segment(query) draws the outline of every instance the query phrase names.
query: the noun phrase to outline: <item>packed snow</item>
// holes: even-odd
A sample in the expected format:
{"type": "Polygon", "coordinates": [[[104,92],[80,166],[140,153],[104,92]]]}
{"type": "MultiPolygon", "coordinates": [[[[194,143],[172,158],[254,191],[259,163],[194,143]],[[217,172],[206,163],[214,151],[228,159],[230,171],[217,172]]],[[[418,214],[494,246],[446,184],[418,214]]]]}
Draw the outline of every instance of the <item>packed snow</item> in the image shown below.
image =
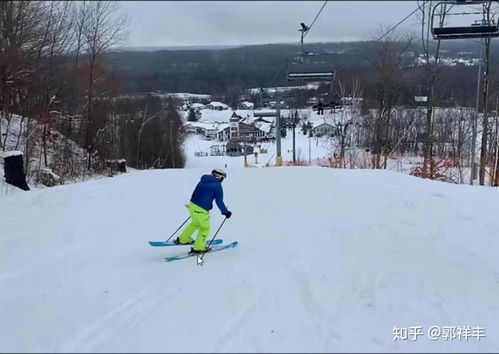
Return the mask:
{"type": "MultiPolygon", "coordinates": [[[[330,138],[308,137],[296,129],[296,158],[316,166],[264,168],[275,164],[276,143],[263,142],[254,147],[259,154],[245,157],[250,168],[244,168],[244,157],[209,156],[211,146],[225,143],[189,133],[186,143],[186,169],[140,171],[68,185],[25,192],[0,181],[0,352],[421,352],[497,352],[499,348],[499,304],[499,245],[496,209],[499,191],[493,188],[451,184],[425,180],[393,172],[409,173],[418,158],[389,159],[388,170],[341,170],[321,167],[338,148],[330,138]],[[152,248],[147,242],[166,240],[188,216],[185,206],[199,177],[216,167],[228,170],[228,179],[223,183],[226,204],[234,214],[219,232],[225,243],[240,241],[237,248],[206,255],[204,267],[197,266],[195,258],[165,264],[164,257],[182,254],[186,247],[152,248]],[[441,334],[431,339],[429,332],[437,326],[441,334]]],[[[192,126],[225,126],[233,112],[203,109],[201,122],[192,126]]],[[[283,161],[292,161],[292,132],[282,139],[283,161]]],[[[335,118],[329,115],[319,117],[310,110],[305,112],[314,126],[335,118]]],[[[216,207],[212,212],[212,236],[224,218],[216,207]]],[[[253,122],[252,110],[236,110],[236,114],[253,122]]]]}
{"type": "Polygon", "coordinates": [[[12,150],[10,151],[6,151],[4,152],[0,151],[0,157],[7,158],[14,156],[18,156],[23,155],[23,152],[21,151],[12,150]]]}
{"type": "MultiPolygon", "coordinates": [[[[0,197],[0,352],[457,352],[497,352],[499,348],[499,260],[499,225],[496,208],[499,192],[493,188],[441,183],[383,170],[341,170],[317,167],[245,168],[230,166],[224,186],[225,202],[233,214],[219,233],[225,242],[240,241],[237,248],[206,255],[204,267],[196,265],[195,257],[167,264],[162,258],[187,251],[183,247],[152,248],[147,241],[166,240],[188,215],[184,206],[201,174],[208,172],[207,168],[141,171],[77,184],[9,193],[0,197]],[[485,338],[478,335],[464,339],[428,338],[430,326],[483,328],[485,338]],[[422,326],[419,338],[395,339],[394,329],[422,326]]],[[[216,207],[212,212],[212,235],[223,219],[216,207]]],[[[212,167],[222,167],[213,160],[212,167]]]]}

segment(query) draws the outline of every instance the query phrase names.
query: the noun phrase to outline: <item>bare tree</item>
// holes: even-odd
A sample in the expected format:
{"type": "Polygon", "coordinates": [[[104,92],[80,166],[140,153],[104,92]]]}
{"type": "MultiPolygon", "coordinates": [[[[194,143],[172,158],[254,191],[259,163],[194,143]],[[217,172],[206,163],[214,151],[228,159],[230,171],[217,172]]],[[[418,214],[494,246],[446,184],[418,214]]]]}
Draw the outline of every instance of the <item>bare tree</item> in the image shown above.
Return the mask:
{"type": "Polygon", "coordinates": [[[353,76],[350,84],[346,85],[339,81],[338,84],[341,97],[349,101],[344,107],[339,116],[333,116],[336,118],[333,124],[336,129],[336,136],[338,139],[338,143],[340,150],[339,157],[343,168],[346,168],[345,153],[346,147],[352,143],[349,138],[350,136],[350,128],[359,124],[360,116],[360,104],[362,96],[362,90],[360,86],[360,81],[358,76],[353,76]]]}
{"type": "MultiPolygon", "coordinates": [[[[424,179],[433,176],[432,166],[433,154],[433,115],[435,92],[434,92],[438,71],[438,66],[440,58],[440,40],[438,40],[434,50],[434,54],[432,54],[432,48],[430,44],[431,36],[431,18],[432,14],[431,10],[432,2],[421,2],[418,1],[420,11],[421,27],[421,38],[423,62],[423,70],[425,82],[427,99],[426,103],[426,113],[425,136],[423,146],[423,158],[422,175],[424,179]]],[[[442,16],[439,20],[444,21],[445,16],[442,16]]]]}
{"type": "MultiPolygon", "coordinates": [[[[44,3],[21,1],[2,1],[0,4],[0,25],[2,32],[0,39],[0,103],[2,107],[0,120],[5,119],[9,122],[13,112],[19,109],[18,105],[27,94],[26,86],[30,84],[36,72],[34,65],[39,48],[44,48],[41,44],[43,40],[40,36],[42,29],[43,17],[41,16],[44,3]]],[[[0,138],[0,147],[5,149],[5,140],[3,144],[0,138]]],[[[2,133],[0,130],[0,137],[2,133]]]]}
{"type": "Polygon", "coordinates": [[[96,1],[89,3],[86,14],[87,18],[83,25],[84,51],[86,55],[86,70],[87,74],[86,95],[87,99],[85,112],[86,116],[86,132],[84,145],[88,152],[87,170],[90,170],[92,154],[94,150],[94,139],[96,128],[93,113],[93,107],[95,98],[101,94],[98,84],[102,77],[104,70],[102,70],[102,56],[112,47],[124,40],[128,18],[123,15],[119,15],[119,4],[115,1],[96,1]]]}
{"type": "MultiPolygon", "coordinates": [[[[485,184],[485,177],[487,161],[487,141],[489,132],[488,121],[489,120],[488,113],[489,83],[490,61],[490,54],[491,38],[488,37],[484,39],[485,52],[484,59],[484,64],[482,86],[482,108],[483,112],[482,119],[482,126],[481,147],[480,156],[479,179],[480,186],[485,184]]],[[[484,13],[486,13],[486,19],[487,23],[491,23],[491,8],[492,2],[484,3],[484,13]]]]}
{"type": "MultiPolygon", "coordinates": [[[[368,59],[375,68],[378,76],[376,87],[377,117],[371,123],[366,125],[371,129],[373,136],[373,143],[372,152],[374,155],[374,168],[381,168],[381,163],[380,154],[386,155],[390,150],[392,145],[389,138],[390,134],[390,128],[393,110],[400,101],[402,88],[407,80],[407,70],[409,58],[413,43],[413,37],[405,35],[398,35],[388,30],[380,30],[382,40],[376,41],[374,46],[376,46],[374,56],[368,59]]],[[[382,165],[386,169],[386,162],[382,165]]]]}

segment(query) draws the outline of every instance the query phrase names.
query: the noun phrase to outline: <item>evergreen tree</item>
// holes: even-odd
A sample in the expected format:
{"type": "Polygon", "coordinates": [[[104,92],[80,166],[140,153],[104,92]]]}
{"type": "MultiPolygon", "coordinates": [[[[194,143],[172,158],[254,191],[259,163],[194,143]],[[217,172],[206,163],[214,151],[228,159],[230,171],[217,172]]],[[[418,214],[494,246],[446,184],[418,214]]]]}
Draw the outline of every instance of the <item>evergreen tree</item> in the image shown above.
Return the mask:
{"type": "Polygon", "coordinates": [[[302,124],[302,129],[303,135],[305,135],[306,136],[308,132],[308,125],[306,124],[302,124]]]}
{"type": "Polygon", "coordinates": [[[197,122],[198,120],[196,113],[194,110],[195,109],[190,108],[189,111],[188,117],[187,120],[191,122],[197,122]]]}

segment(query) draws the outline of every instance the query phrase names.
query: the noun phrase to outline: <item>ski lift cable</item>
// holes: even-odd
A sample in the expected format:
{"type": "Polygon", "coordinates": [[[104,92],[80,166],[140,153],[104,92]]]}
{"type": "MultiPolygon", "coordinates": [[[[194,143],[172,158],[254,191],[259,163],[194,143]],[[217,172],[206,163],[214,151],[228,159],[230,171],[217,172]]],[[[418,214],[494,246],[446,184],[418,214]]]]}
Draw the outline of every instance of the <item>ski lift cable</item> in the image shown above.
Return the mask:
{"type": "Polygon", "coordinates": [[[385,37],[392,32],[400,25],[413,15],[415,13],[419,10],[420,10],[421,6],[424,6],[430,0],[425,0],[422,5],[418,5],[418,7],[400,21],[388,31],[381,36],[375,41],[379,41],[381,40],[385,37]]]}
{"type": "Polygon", "coordinates": [[[283,64],[282,64],[278,71],[276,73],[273,78],[270,82],[268,86],[267,84],[267,87],[271,87],[277,78],[278,76],[283,70],[286,67],[286,63],[285,63],[283,64]]]}
{"type": "MultiPolygon", "coordinates": [[[[425,0],[425,1],[400,21],[395,25],[388,31],[378,38],[376,41],[380,41],[381,40],[396,29],[399,26],[403,23],[415,13],[423,6],[431,0],[425,0]]],[[[328,1],[329,0],[325,0],[325,1],[319,10],[311,24],[303,35],[303,39],[308,34],[310,30],[313,26],[322,12],[324,8],[328,1]]],[[[284,68],[285,68],[286,64],[283,64],[273,78],[269,85],[270,86],[272,85],[278,76],[284,68]]],[[[301,41],[296,44],[299,45],[301,41]]]]}
{"type": "MultiPolygon", "coordinates": [[[[303,37],[305,37],[309,32],[312,27],[317,20],[323,10],[325,6],[329,0],[325,0],[324,3],[316,15],[310,26],[309,26],[307,30],[304,34],[303,37]]],[[[279,69],[276,73],[268,86],[268,87],[272,86],[275,81],[280,73],[286,68],[286,63],[283,63],[279,69]]],[[[296,44],[298,45],[301,43],[299,42],[296,44]]]]}
{"type": "Polygon", "coordinates": [[[313,26],[316,21],[320,15],[328,1],[329,0],[325,0],[325,1],[320,10],[319,10],[311,24],[306,31],[303,36],[304,37],[308,34],[310,30],[313,26]]]}

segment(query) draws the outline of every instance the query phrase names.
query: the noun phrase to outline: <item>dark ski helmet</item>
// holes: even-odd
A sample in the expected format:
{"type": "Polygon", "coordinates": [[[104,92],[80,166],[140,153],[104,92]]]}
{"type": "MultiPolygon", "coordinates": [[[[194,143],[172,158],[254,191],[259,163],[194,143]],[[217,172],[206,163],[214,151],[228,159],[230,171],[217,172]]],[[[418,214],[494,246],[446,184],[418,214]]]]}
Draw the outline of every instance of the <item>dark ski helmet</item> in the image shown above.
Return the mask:
{"type": "Polygon", "coordinates": [[[226,178],[227,175],[226,174],[223,170],[219,169],[213,169],[211,173],[212,175],[213,176],[219,180],[222,181],[226,178]]]}

